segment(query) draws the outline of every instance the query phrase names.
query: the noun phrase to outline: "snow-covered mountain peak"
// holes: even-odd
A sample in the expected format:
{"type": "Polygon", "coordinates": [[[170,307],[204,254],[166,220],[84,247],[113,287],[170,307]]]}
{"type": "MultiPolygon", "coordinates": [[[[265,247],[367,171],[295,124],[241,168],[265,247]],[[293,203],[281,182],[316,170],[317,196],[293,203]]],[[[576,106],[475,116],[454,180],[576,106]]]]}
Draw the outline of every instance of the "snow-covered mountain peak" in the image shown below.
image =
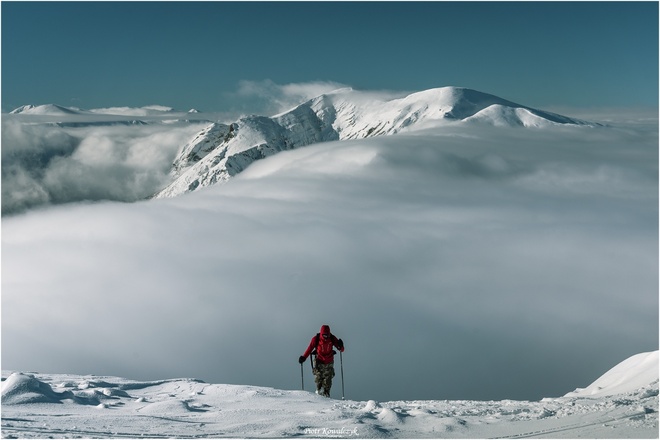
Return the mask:
{"type": "Polygon", "coordinates": [[[174,114],[179,112],[171,107],[159,105],[149,105],[137,108],[133,107],[113,107],[89,109],[82,109],[74,107],[67,107],[56,104],[43,104],[41,105],[24,105],[13,110],[9,113],[12,114],[50,116],[87,115],[127,116],[164,116],[174,114]]]}
{"type": "Polygon", "coordinates": [[[76,108],[70,108],[54,104],[47,104],[43,105],[25,105],[17,108],[10,112],[10,114],[42,115],[68,115],[79,114],[80,110],[76,108]]]}
{"type": "Polygon", "coordinates": [[[402,97],[389,93],[366,92],[345,88],[321,95],[302,103],[289,111],[270,117],[252,115],[243,117],[231,125],[233,132],[223,131],[222,136],[217,136],[217,130],[206,129],[197,136],[204,138],[204,149],[200,150],[198,143],[192,142],[183,147],[173,165],[173,183],[158,194],[157,197],[171,197],[222,181],[240,172],[254,161],[279,152],[321,142],[364,138],[398,133],[436,125],[455,123],[479,123],[498,126],[538,127],[559,124],[585,125],[586,122],[526,107],[493,95],[466,88],[452,86],[432,89],[414,93],[402,97]]]}
{"type": "Polygon", "coordinates": [[[465,88],[455,87],[443,87],[420,92],[412,94],[402,99],[402,103],[419,108],[428,108],[437,109],[438,113],[444,118],[448,119],[461,120],[471,116],[479,111],[492,105],[497,104],[513,107],[521,107],[518,105],[492,95],[465,88]]]}

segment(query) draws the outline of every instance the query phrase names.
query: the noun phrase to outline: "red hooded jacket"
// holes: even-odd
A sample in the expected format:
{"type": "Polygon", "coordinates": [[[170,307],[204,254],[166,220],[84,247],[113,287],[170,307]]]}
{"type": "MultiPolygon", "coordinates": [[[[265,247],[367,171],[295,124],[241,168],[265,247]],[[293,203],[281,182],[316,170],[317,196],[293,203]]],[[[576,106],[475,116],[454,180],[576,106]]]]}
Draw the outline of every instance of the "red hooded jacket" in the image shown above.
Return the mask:
{"type": "Polygon", "coordinates": [[[317,362],[324,364],[334,363],[334,359],[333,346],[343,353],[344,349],[343,344],[339,344],[339,339],[330,333],[330,327],[327,325],[323,325],[320,330],[319,334],[314,336],[311,341],[303,356],[306,359],[311,354],[314,349],[316,349],[317,362]]]}

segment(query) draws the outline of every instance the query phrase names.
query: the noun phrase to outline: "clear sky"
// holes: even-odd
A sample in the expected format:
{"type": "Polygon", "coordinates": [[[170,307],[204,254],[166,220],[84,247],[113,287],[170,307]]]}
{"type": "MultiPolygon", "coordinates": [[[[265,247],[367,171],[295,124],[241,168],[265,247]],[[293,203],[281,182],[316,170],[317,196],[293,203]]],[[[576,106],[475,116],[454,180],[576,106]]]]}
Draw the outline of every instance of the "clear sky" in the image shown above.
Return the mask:
{"type": "Polygon", "coordinates": [[[2,111],[9,111],[21,105],[50,103],[85,108],[163,104],[180,110],[225,111],[242,106],[237,92],[242,81],[269,82],[280,85],[328,81],[368,90],[415,91],[450,85],[469,87],[534,107],[603,107],[658,106],[658,2],[131,2],[2,2],[2,111]]]}

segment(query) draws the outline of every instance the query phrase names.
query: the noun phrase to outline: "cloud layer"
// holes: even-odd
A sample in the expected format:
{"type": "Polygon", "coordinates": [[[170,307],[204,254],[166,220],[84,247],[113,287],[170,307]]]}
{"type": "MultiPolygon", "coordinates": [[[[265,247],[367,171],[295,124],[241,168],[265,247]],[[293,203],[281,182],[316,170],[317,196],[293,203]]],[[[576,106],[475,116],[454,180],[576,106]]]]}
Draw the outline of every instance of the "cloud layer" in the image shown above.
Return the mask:
{"type": "MultiPolygon", "coordinates": [[[[238,83],[237,91],[226,95],[228,100],[235,103],[235,109],[245,113],[271,116],[290,110],[300,104],[321,95],[345,88],[350,88],[349,85],[331,81],[316,81],[300,83],[278,84],[271,80],[253,81],[243,80],[238,83]]],[[[392,99],[405,96],[407,92],[379,90],[381,91],[362,91],[354,97],[374,98],[383,100],[392,99]]]]}
{"type": "MultiPolygon", "coordinates": [[[[536,130],[449,127],[406,135],[318,145],[279,154],[256,163],[230,182],[177,198],[136,203],[61,207],[3,219],[2,336],[3,369],[122,375],[137,379],[195,376],[211,382],[250,384],[295,389],[301,382],[297,359],[323,323],[345,340],[344,369],[348,399],[532,399],[560,395],[592,382],[601,372],[634,353],[658,348],[658,160],[657,125],[642,129],[619,128],[536,130]]],[[[104,159],[77,146],[75,157],[82,163],[94,164],[104,159]]],[[[122,159],[137,167],[140,161],[121,149],[122,159]]],[[[311,384],[309,365],[305,365],[306,383],[311,384]]],[[[334,396],[341,385],[337,375],[334,396]]]]}
{"type": "Polygon", "coordinates": [[[344,88],[348,86],[335,82],[329,81],[321,81],[301,83],[278,84],[270,80],[255,81],[243,80],[238,83],[238,89],[235,93],[242,103],[247,103],[254,108],[261,109],[259,114],[267,115],[271,115],[287,111],[303,102],[329,92],[339,89],[344,88]]]}
{"type": "Polygon", "coordinates": [[[7,114],[2,121],[2,215],[20,212],[39,205],[87,201],[109,200],[131,202],[151,196],[167,184],[172,161],[179,148],[200,130],[201,125],[189,125],[177,127],[166,125],[136,126],[131,125],[93,126],[77,128],[63,128],[37,124],[28,124],[7,114]]]}
{"type": "MultiPolygon", "coordinates": [[[[203,128],[203,120],[232,123],[244,113],[270,115],[288,110],[312,98],[348,86],[330,81],[278,84],[270,80],[256,81],[242,80],[237,86],[237,91],[227,95],[228,101],[234,102],[232,112],[195,114],[191,117],[201,123],[162,124],[163,120],[178,118],[184,120],[190,118],[190,114],[173,111],[168,107],[153,105],[140,108],[116,107],[84,111],[80,114],[72,113],[15,115],[3,114],[2,122],[2,215],[14,214],[45,205],[104,200],[131,202],[151,196],[170,183],[169,174],[173,160],[178,150],[203,128]],[[131,123],[149,121],[148,125],[131,123]]],[[[365,95],[392,96],[401,94],[389,92],[364,92],[365,95]]]]}

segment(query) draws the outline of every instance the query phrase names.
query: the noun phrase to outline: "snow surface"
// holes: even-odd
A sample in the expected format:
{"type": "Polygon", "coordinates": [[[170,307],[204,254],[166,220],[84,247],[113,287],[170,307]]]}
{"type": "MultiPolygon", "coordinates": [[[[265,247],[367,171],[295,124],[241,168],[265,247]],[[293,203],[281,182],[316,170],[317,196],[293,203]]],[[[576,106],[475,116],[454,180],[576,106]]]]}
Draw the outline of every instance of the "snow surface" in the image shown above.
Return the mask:
{"type": "Polygon", "coordinates": [[[633,356],[614,367],[586,388],[582,389],[577,389],[573,392],[567,394],[566,397],[604,397],[629,392],[630,390],[642,387],[658,379],[658,351],[643,353],[633,356]]]}
{"type": "Polygon", "coordinates": [[[188,438],[211,437],[275,438],[292,437],[335,438],[531,438],[658,438],[658,351],[634,356],[622,362],[584,390],[601,389],[597,394],[571,393],[567,396],[535,402],[506,400],[502,401],[430,400],[378,402],[328,399],[308,392],[241,385],[211,384],[195,379],[175,379],[143,382],[114,377],[55,374],[2,373],[2,438],[188,438]]]}

